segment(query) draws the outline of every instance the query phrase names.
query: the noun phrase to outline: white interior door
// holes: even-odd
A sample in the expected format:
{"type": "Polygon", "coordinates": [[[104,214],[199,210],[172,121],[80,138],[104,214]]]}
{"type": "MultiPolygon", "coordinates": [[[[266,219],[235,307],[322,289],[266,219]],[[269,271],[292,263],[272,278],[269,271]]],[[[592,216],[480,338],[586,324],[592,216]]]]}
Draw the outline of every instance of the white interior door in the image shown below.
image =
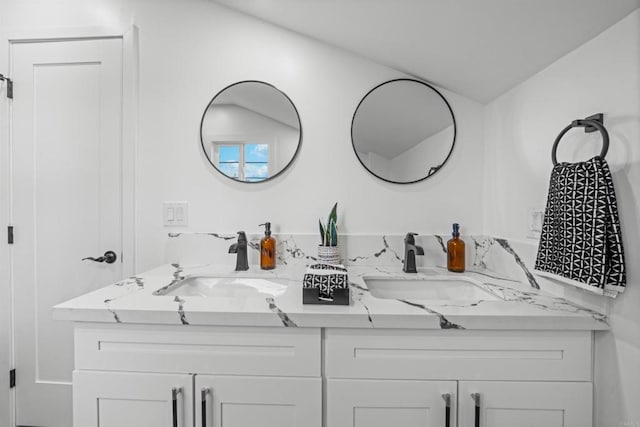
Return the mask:
{"type": "Polygon", "coordinates": [[[14,43],[11,48],[11,62],[14,93],[12,116],[12,206],[15,241],[13,248],[13,271],[15,343],[15,367],[17,371],[16,416],[18,425],[55,427],[70,427],[72,418],[71,381],[73,366],[73,337],[70,323],[52,320],[51,307],[60,302],[118,280],[122,277],[122,107],[123,95],[122,38],[14,43]],[[80,260],[85,257],[97,257],[110,250],[119,258],[111,264],[80,260]]]}

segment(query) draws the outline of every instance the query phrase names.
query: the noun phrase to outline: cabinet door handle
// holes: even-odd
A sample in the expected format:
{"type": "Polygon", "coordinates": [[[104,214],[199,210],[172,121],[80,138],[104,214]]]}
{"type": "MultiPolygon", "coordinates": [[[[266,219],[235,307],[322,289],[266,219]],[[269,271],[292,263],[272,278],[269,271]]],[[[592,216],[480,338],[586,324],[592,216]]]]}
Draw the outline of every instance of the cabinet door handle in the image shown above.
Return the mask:
{"type": "Polygon", "coordinates": [[[203,387],[201,390],[201,425],[202,427],[206,427],[207,425],[207,396],[210,392],[210,388],[203,387]]]}
{"type": "Polygon", "coordinates": [[[445,427],[450,427],[451,406],[451,394],[447,393],[441,395],[444,400],[445,402],[445,427]]]}
{"type": "Polygon", "coordinates": [[[471,393],[471,398],[474,400],[475,404],[475,414],[474,418],[475,420],[474,426],[476,427],[480,427],[480,394],[478,393],[471,393]]]}
{"type": "Polygon", "coordinates": [[[182,391],[182,389],[178,387],[173,387],[172,390],[172,407],[173,423],[173,427],[178,427],[178,396],[182,391]]]}

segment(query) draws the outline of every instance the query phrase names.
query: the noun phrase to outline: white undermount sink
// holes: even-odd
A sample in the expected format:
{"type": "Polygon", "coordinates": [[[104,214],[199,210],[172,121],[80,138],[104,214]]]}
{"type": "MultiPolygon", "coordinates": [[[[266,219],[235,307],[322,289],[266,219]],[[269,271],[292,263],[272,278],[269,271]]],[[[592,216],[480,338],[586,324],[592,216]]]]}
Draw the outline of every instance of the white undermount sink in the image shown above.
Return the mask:
{"type": "Polygon", "coordinates": [[[498,297],[482,289],[479,282],[471,278],[446,276],[436,276],[421,277],[401,276],[396,277],[382,276],[365,276],[364,280],[372,296],[379,298],[386,299],[427,300],[434,301],[467,301],[490,300],[501,300],[498,297]]]}
{"type": "Polygon", "coordinates": [[[202,275],[188,276],[172,285],[154,292],[154,295],[161,296],[187,296],[210,297],[243,297],[268,296],[275,297],[283,294],[287,288],[287,284],[286,280],[272,278],[240,277],[226,277],[202,275]]]}

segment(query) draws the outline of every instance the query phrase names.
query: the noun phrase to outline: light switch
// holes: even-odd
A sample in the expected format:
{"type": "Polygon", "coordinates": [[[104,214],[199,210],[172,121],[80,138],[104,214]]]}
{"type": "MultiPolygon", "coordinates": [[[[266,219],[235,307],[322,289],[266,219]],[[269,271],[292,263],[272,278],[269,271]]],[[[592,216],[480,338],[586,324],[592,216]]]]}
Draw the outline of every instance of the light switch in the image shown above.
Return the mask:
{"type": "Polygon", "coordinates": [[[529,208],[527,217],[528,225],[527,236],[531,238],[539,238],[541,233],[544,219],[544,208],[529,208]]]}
{"type": "Polygon", "coordinates": [[[164,226],[188,226],[188,202],[163,202],[163,212],[164,226]]]}

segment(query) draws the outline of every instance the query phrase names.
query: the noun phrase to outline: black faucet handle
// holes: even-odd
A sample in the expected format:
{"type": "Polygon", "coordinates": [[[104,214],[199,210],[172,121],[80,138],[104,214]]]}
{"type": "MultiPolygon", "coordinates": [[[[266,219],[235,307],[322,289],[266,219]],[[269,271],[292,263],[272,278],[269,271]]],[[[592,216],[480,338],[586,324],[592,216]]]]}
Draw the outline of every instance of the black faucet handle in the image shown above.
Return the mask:
{"type": "Polygon", "coordinates": [[[404,240],[405,240],[405,243],[413,245],[415,244],[415,240],[414,236],[416,236],[419,234],[414,232],[410,232],[408,233],[407,233],[404,240]]]}
{"type": "Polygon", "coordinates": [[[239,231],[237,232],[238,236],[238,242],[248,241],[247,240],[246,233],[243,231],[239,231]]]}

